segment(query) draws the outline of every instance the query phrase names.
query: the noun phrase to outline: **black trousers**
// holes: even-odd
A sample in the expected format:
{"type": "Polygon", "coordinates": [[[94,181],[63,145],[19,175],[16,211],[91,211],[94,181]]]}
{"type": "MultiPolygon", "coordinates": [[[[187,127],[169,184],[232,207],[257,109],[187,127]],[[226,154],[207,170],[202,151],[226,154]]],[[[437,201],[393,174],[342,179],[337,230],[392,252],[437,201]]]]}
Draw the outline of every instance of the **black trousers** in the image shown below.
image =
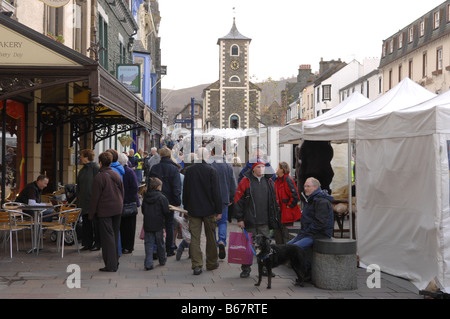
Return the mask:
{"type": "Polygon", "coordinates": [[[99,217],[98,220],[102,251],[102,256],[105,264],[105,268],[112,271],[116,271],[118,267],[119,261],[119,254],[118,249],[119,239],[119,235],[121,219],[121,215],[116,215],[111,217],[99,217]]]}
{"type": "Polygon", "coordinates": [[[86,247],[91,247],[95,245],[100,247],[100,238],[98,232],[98,221],[96,217],[92,221],[88,219],[88,215],[86,214],[82,216],[82,245],[86,247]]]}
{"type": "Polygon", "coordinates": [[[136,220],[137,216],[135,215],[136,216],[123,217],[121,218],[120,231],[120,235],[121,239],[122,249],[126,249],[130,251],[134,250],[135,237],[136,231],[136,220]]]}

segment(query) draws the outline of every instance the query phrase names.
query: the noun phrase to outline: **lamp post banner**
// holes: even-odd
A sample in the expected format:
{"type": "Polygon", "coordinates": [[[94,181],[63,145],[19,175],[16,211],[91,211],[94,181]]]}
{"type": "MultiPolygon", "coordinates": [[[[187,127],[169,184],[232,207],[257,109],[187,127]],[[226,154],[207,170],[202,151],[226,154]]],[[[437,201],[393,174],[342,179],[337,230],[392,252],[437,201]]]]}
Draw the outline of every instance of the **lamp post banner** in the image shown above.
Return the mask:
{"type": "Polygon", "coordinates": [[[64,6],[70,2],[70,0],[39,0],[41,1],[47,5],[53,7],[60,7],[64,6]]]}

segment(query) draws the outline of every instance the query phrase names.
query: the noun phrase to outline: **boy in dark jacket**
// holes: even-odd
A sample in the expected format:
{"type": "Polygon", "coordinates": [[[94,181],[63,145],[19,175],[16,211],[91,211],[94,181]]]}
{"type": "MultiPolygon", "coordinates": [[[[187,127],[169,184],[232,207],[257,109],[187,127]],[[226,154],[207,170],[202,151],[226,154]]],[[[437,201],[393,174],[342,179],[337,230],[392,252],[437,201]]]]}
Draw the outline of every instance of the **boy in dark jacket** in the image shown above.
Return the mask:
{"type": "MultiPolygon", "coordinates": [[[[150,173],[147,178],[147,188],[149,184],[148,179],[151,177],[155,177],[161,180],[163,184],[162,188],[162,192],[168,200],[169,204],[177,207],[181,205],[181,180],[178,165],[171,160],[171,151],[165,147],[159,150],[160,159],[161,158],[159,163],[151,167],[150,173]]],[[[174,251],[175,247],[173,238],[174,236],[174,224],[173,215],[166,219],[165,229],[166,227],[166,248],[167,256],[171,256],[175,255],[174,251]]]]}
{"type": "Polygon", "coordinates": [[[161,266],[165,265],[166,261],[165,247],[163,233],[165,221],[170,215],[169,204],[168,200],[161,191],[162,189],[162,183],[160,179],[152,177],[149,180],[148,186],[149,190],[145,195],[142,206],[142,212],[144,216],[144,227],[145,235],[144,239],[145,249],[145,259],[144,266],[147,271],[153,269],[153,249],[156,241],[158,259],[161,266]]]}

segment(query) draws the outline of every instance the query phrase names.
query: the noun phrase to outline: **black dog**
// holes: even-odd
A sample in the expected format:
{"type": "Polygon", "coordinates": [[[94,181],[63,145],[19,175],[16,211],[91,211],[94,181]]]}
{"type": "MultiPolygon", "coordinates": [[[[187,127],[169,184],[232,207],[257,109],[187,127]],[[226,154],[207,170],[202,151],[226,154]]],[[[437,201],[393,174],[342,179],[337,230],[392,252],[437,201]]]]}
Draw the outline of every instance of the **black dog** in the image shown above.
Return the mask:
{"type": "Polygon", "coordinates": [[[262,280],[263,268],[265,266],[267,270],[268,280],[267,290],[271,288],[272,269],[282,264],[290,263],[298,278],[297,280],[297,284],[303,287],[306,271],[306,259],[304,250],[296,245],[272,245],[270,239],[260,234],[255,236],[253,242],[257,258],[259,275],[258,282],[254,285],[259,286],[262,280]]]}

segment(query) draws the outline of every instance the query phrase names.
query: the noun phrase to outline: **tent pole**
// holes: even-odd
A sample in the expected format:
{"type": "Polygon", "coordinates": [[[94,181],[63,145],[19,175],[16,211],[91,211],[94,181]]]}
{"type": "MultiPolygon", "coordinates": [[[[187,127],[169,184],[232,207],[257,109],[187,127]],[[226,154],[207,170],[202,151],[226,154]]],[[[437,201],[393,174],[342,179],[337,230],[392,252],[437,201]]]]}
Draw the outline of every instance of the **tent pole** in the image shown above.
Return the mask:
{"type": "Polygon", "coordinates": [[[352,207],[352,153],[351,140],[349,136],[348,141],[348,193],[349,221],[349,229],[350,239],[353,239],[353,228],[352,207]]]}

